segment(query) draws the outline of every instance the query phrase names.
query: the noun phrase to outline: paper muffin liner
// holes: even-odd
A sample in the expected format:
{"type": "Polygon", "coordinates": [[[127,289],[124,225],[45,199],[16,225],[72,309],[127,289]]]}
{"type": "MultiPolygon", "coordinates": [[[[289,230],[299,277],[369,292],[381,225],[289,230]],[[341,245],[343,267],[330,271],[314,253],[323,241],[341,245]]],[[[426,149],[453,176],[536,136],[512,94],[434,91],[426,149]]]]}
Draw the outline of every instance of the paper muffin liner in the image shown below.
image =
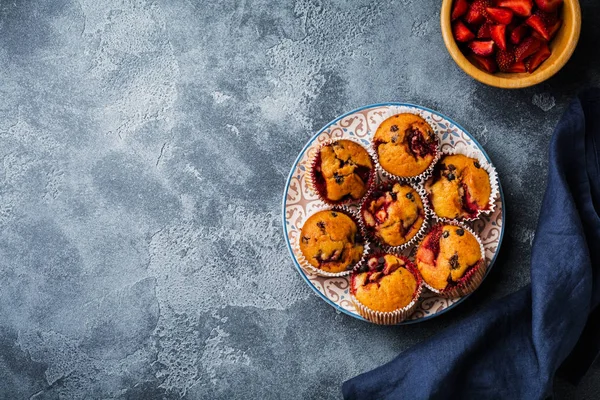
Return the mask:
{"type": "Polygon", "coordinates": [[[307,187],[324,203],[331,206],[354,205],[358,205],[364,198],[369,189],[375,184],[377,170],[374,155],[371,149],[366,147],[358,140],[354,138],[343,137],[343,138],[328,139],[321,143],[312,157],[310,164],[310,170],[306,177],[307,187]],[[316,164],[322,148],[342,140],[352,141],[357,144],[367,152],[373,166],[370,173],[368,180],[366,183],[367,190],[363,196],[359,199],[349,198],[343,201],[337,202],[332,201],[325,197],[325,195],[318,190],[318,186],[316,183],[316,164]]]}
{"type": "Polygon", "coordinates": [[[361,229],[365,236],[372,242],[377,245],[386,252],[393,253],[399,253],[403,250],[410,247],[423,239],[428,231],[429,219],[431,212],[428,207],[428,203],[425,198],[426,194],[423,187],[413,182],[407,181],[400,181],[395,179],[382,182],[378,185],[373,185],[363,199],[358,210],[359,216],[359,221],[361,225],[361,229]],[[372,199],[373,194],[377,189],[398,183],[399,183],[402,185],[407,185],[414,189],[418,194],[423,205],[424,219],[420,229],[417,232],[411,239],[402,245],[394,246],[385,243],[374,235],[374,234],[367,226],[364,220],[363,211],[367,204],[368,200],[372,199]]]}
{"type": "Polygon", "coordinates": [[[363,265],[370,250],[370,243],[360,225],[360,220],[354,211],[343,205],[333,206],[324,205],[323,207],[318,208],[306,217],[305,221],[313,215],[319,212],[326,211],[334,211],[343,213],[349,216],[354,221],[363,240],[363,252],[359,261],[355,264],[350,266],[347,270],[335,273],[325,271],[313,266],[305,257],[300,247],[300,238],[294,247],[298,262],[303,269],[313,274],[324,277],[330,277],[328,278],[348,276],[351,273],[353,269],[363,265]]]}
{"type": "MultiPolygon", "coordinates": [[[[356,310],[362,317],[371,322],[382,325],[395,325],[405,320],[412,315],[416,308],[423,289],[423,280],[417,268],[412,261],[403,255],[392,252],[378,252],[370,254],[368,258],[375,257],[380,257],[386,254],[392,254],[405,262],[405,268],[410,271],[417,280],[417,287],[413,295],[412,301],[405,307],[389,312],[376,311],[364,305],[356,298],[352,292],[352,279],[350,279],[350,298],[356,310]]],[[[359,273],[360,268],[355,267],[352,272],[354,274],[359,273]]]]}
{"type": "Polygon", "coordinates": [[[438,225],[451,225],[460,227],[469,232],[474,236],[478,243],[480,248],[481,257],[480,261],[466,272],[459,282],[449,288],[443,290],[439,290],[432,287],[423,279],[423,286],[442,297],[447,298],[452,298],[461,297],[471,293],[476,290],[484,279],[487,268],[487,263],[485,257],[485,248],[479,236],[469,227],[462,223],[455,221],[445,221],[432,226],[432,230],[438,225]]]}
{"type": "MultiPolygon", "coordinates": [[[[432,129],[437,144],[436,148],[436,152],[433,159],[427,169],[418,175],[408,177],[398,176],[387,171],[380,165],[376,144],[373,138],[371,146],[373,155],[376,165],[377,171],[388,179],[393,180],[416,182],[427,179],[431,174],[435,165],[439,159],[440,155],[440,136],[436,128],[428,122],[426,121],[432,129]]],[[[389,118],[398,114],[413,114],[423,118],[423,116],[417,112],[403,110],[396,106],[391,106],[382,116],[383,118],[379,125],[375,128],[373,135],[382,123],[389,118]]]]}
{"type": "MultiPolygon", "coordinates": [[[[467,150],[444,150],[440,151],[439,163],[444,156],[460,154],[476,159],[480,165],[488,174],[491,190],[487,206],[485,209],[478,210],[476,216],[472,217],[461,217],[452,219],[441,217],[437,215],[430,200],[430,192],[425,188],[427,205],[432,215],[437,221],[443,222],[462,221],[474,221],[479,219],[483,215],[488,215],[494,212],[496,207],[496,199],[499,193],[499,184],[497,172],[493,165],[483,157],[476,151],[471,149],[467,150]]],[[[426,188],[426,181],[432,177],[428,176],[422,183],[423,187],[426,188]]]]}

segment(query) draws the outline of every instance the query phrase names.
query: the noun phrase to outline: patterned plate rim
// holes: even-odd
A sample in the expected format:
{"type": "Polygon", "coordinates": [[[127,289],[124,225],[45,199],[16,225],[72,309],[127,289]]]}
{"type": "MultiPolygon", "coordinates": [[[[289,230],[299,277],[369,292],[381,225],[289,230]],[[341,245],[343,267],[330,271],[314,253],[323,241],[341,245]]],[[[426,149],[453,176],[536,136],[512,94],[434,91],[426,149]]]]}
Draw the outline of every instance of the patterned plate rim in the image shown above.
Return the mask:
{"type": "MultiPolygon", "coordinates": [[[[314,286],[301,268],[296,259],[287,234],[286,217],[286,204],[287,196],[291,181],[297,166],[303,156],[307,150],[319,136],[328,128],[342,119],[352,114],[371,108],[395,106],[404,107],[413,107],[436,115],[449,121],[453,124],[468,136],[478,148],[489,162],[493,164],[482,145],[465,129],[459,124],[449,117],[434,110],[416,104],[396,102],[386,102],[368,105],[355,109],[337,117],[322,127],[317,133],[313,135],[300,152],[292,166],[286,182],[282,203],[282,223],[284,239],[290,255],[296,269],[302,278],[319,297],[338,311],[360,320],[370,323],[371,322],[357,314],[351,312],[336,304],[314,286]]],[[[502,204],[502,225],[497,247],[496,251],[487,269],[484,279],[488,276],[495,262],[501,247],[505,230],[506,210],[503,189],[499,178],[498,180],[499,192],[502,204]]],[[[408,325],[426,321],[446,313],[466,300],[472,293],[461,298],[457,301],[439,312],[418,319],[410,320],[406,320],[396,325],[408,325]]]]}

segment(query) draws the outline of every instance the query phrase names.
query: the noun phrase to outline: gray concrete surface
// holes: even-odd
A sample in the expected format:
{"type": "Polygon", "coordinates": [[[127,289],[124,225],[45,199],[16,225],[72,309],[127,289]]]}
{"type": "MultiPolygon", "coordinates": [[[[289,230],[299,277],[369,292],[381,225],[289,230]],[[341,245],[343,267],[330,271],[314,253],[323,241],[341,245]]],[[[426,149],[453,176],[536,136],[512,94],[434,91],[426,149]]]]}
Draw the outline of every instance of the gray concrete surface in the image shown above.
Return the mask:
{"type": "MultiPolygon", "coordinates": [[[[72,399],[95,398],[144,399],[278,399],[339,398],[342,381],[392,359],[396,354],[457,320],[470,317],[482,305],[527,284],[530,249],[545,183],[547,146],[553,129],[569,100],[581,87],[600,84],[598,47],[600,4],[593,0],[582,1],[584,20],[582,37],[574,57],[559,75],[536,87],[514,91],[494,89],[475,82],[456,67],[444,48],[439,29],[439,0],[362,1],[257,1],[1,0],[0,5],[0,399],[72,399]],[[469,301],[439,319],[408,327],[376,327],[342,315],[316,297],[297,275],[284,245],[280,223],[280,203],[286,176],[300,148],[319,127],[339,114],[363,105],[386,101],[407,101],[436,109],[460,122],[484,145],[500,172],[507,202],[507,233],[499,262],[483,286],[469,301]]],[[[599,368],[577,388],[558,381],[557,398],[600,398],[599,368]]]]}

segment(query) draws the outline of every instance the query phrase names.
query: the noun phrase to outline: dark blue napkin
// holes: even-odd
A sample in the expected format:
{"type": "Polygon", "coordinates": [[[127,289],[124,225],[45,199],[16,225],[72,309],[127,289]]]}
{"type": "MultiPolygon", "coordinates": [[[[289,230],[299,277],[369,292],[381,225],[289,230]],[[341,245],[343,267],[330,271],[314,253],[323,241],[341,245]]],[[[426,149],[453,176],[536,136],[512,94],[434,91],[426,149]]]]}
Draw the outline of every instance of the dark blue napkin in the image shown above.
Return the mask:
{"type": "Polygon", "coordinates": [[[450,327],[439,334],[402,353],[390,363],[345,382],[342,389],[345,399],[542,399],[551,395],[554,376],[560,365],[574,381],[584,373],[597,356],[600,342],[600,272],[600,89],[591,89],[582,93],[570,105],[556,128],[551,142],[548,181],[532,250],[530,285],[491,304],[475,315],[450,327]]]}

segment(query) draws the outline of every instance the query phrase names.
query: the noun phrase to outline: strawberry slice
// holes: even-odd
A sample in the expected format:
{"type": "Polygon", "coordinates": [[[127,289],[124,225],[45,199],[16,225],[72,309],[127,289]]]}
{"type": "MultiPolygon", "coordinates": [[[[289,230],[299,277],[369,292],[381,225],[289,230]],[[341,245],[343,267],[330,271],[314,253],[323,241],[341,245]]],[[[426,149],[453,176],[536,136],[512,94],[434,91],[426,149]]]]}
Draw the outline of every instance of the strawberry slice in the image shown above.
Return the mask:
{"type": "Polygon", "coordinates": [[[515,62],[515,56],[513,50],[498,50],[496,54],[496,62],[500,71],[504,72],[508,72],[508,71],[515,62]]]}
{"type": "Polygon", "coordinates": [[[477,38],[484,39],[490,39],[491,37],[490,28],[494,25],[491,23],[487,22],[483,24],[482,24],[479,29],[477,33],[477,38]]]}
{"type": "Polygon", "coordinates": [[[467,12],[469,5],[467,1],[468,0],[456,0],[452,11],[451,18],[452,21],[456,20],[467,12]]]}
{"type": "Polygon", "coordinates": [[[537,69],[541,63],[550,57],[551,52],[547,44],[543,43],[538,51],[533,55],[526,61],[527,69],[530,73],[537,69]]]}
{"type": "Polygon", "coordinates": [[[506,70],[506,72],[517,73],[522,73],[527,72],[526,64],[522,61],[520,62],[515,62],[511,67],[506,70]]]}
{"type": "Polygon", "coordinates": [[[535,0],[536,5],[543,11],[548,12],[552,12],[557,10],[559,6],[563,3],[563,0],[535,0]]]}
{"type": "Polygon", "coordinates": [[[515,50],[515,58],[516,62],[523,61],[527,57],[537,52],[540,47],[542,42],[535,38],[530,36],[523,41],[515,50]]]}
{"type": "Polygon", "coordinates": [[[551,39],[548,30],[547,26],[543,19],[538,15],[533,14],[524,22],[528,25],[536,32],[545,40],[548,41],[551,39]]]}
{"type": "Polygon", "coordinates": [[[531,11],[533,6],[533,0],[501,0],[497,2],[496,7],[502,7],[511,9],[514,13],[518,15],[523,17],[527,17],[531,15],[531,11]]]}
{"type": "Polygon", "coordinates": [[[495,72],[497,68],[496,64],[492,58],[490,57],[485,57],[474,54],[472,57],[472,59],[477,66],[485,71],[490,72],[488,73],[493,73],[495,72]]]}
{"type": "Polygon", "coordinates": [[[557,20],[554,24],[548,26],[548,33],[551,39],[554,37],[560,28],[562,24],[562,22],[561,20],[557,20]]]}
{"type": "Polygon", "coordinates": [[[476,37],[462,21],[458,20],[453,23],[453,30],[454,38],[459,42],[468,42],[474,39],[476,37]]]}
{"type": "Polygon", "coordinates": [[[493,7],[486,7],[486,11],[490,19],[494,21],[499,24],[507,25],[511,23],[513,16],[513,12],[509,9],[493,7]]]}
{"type": "Polygon", "coordinates": [[[507,49],[506,42],[506,25],[493,25],[490,29],[490,34],[492,39],[495,43],[501,50],[505,50],[507,49]]]}
{"type": "Polygon", "coordinates": [[[474,40],[469,43],[469,48],[476,54],[482,56],[488,56],[492,54],[494,50],[494,41],[492,40],[485,41],[479,40],[474,40]]]}
{"type": "Polygon", "coordinates": [[[529,26],[525,24],[522,24],[513,29],[510,35],[510,39],[511,43],[515,44],[519,44],[528,33],[529,31],[529,26]]]}
{"type": "Polygon", "coordinates": [[[492,6],[491,0],[475,0],[470,6],[466,14],[465,18],[465,22],[472,25],[479,25],[485,22],[487,18],[487,13],[486,8],[492,6]]]}

